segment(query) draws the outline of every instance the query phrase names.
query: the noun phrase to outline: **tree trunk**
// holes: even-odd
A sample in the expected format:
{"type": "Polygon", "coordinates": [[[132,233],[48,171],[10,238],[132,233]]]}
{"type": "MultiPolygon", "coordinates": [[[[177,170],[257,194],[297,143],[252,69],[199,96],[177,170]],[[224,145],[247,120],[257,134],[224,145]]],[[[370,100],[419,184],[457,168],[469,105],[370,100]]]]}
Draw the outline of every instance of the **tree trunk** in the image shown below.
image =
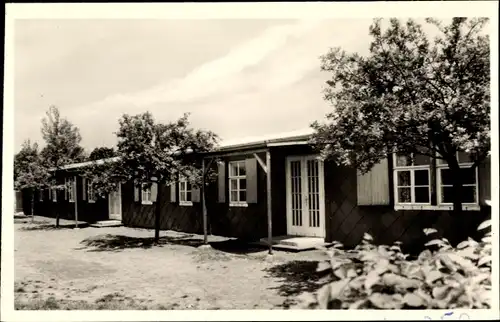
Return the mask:
{"type": "Polygon", "coordinates": [[[453,219],[454,224],[452,226],[454,227],[450,241],[453,244],[457,244],[465,239],[466,239],[466,222],[464,222],[462,206],[463,182],[462,174],[461,174],[459,165],[457,160],[449,160],[452,162],[448,162],[449,166],[452,175],[453,189],[452,187],[453,195],[453,209],[452,213],[453,219]]]}
{"type": "Polygon", "coordinates": [[[33,224],[34,221],[34,199],[35,197],[34,188],[31,195],[31,220],[33,224]]]}
{"type": "Polygon", "coordinates": [[[162,188],[162,184],[158,182],[157,187],[157,193],[155,211],[155,233],[154,242],[157,244],[159,242],[160,234],[160,220],[162,201],[162,194],[163,196],[162,188]]]}

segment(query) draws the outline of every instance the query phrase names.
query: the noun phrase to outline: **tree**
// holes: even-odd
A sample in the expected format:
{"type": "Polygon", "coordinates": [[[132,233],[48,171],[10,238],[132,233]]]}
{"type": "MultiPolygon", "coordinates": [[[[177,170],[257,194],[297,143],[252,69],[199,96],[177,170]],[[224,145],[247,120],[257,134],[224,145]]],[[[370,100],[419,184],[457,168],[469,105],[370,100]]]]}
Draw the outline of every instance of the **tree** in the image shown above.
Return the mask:
{"type": "MultiPolygon", "coordinates": [[[[47,145],[42,149],[41,154],[46,163],[51,169],[52,176],[51,181],[51,188],[60,189],[64,186],[57,184],[55,176],[56,172],[60,170],[62,166],[77,162],[81,162],[85,160],[85,156],[84,149],[80,146],[81,138],[78,128],[66,119],[61,117],[57,107],[51,106],[46,113],[46,117],[42,121],[42,129],[41,127],[42,136],[47,145]]],[[[59,213],[56,211],[56,227],[59,227],[59,213]]]]}
{"type": "Polygon", "coordinates": [[[38,149],[38,144],[36,143],[31,144],[30,140],[25,140],[21,150],[14,156],[14,183],[15,189],[21,190],[29,190],[31,197],[31,215],[33,221],[34,215],[34,203],[35,191],[41,191],[49,186],[49,178],[50,176],[46,165],[40,155],[38,149]]]}
{"type": "Polygon", "coordinates": [[[157,197],[155,209],[155,242],[159,242],[160,217],[163,194],[163,186],[177,182],[180,176],[192,182],[193,186],[199,186],[208,172],[202,174],[201,165],[201,153],[212,150],[215,146],[218,139],[217,135],[210,131],[190,129],[188,120],[189,114],[185,114],[177,121],[164,124],[155,122],[151,113],[147,112],[132,116],[125,114],[119,121],[119,129],[117,133],[118,145],[116,157],[109,161],[94,162],[93,166],[88,169],[86,173],[92,183],[96,185],[96,191],[102,195],[106,194],[117,188],[117,183],[131,181],[136,185],[148,190],[153,184],[157,185],[157,197]]]}
{"type": "Polygon", "coordinates": [[[90,154],[88,158],[88,159],[92,161],[109,158],[116,156],[116,154],[113,148],[103,147],[96,147],[90,154]]]}
{"type": "Polygon", "coordinates": [[[383,32],[382,20],[376,19],[368,31],[372,37],[369,54],[365,57],[347,53],[339,48],[330,49],[322,58],[321,69],[330,73],[331,78],[327,83],[325,99],[333,104],[334,111],[327,115],[327,122],[311,124],[315,131],[312,142],[322,151],[323,157],[336,160],[338,164],[352,165],[364,172],[369,171],[374,164],[394,153],[410,156],[420,154],[444,160],[450,168],[453,179],[453,204],[455,213],[459,214],[462,209],[462,176],[457,159],[458,152],[468,153],[473,161],[472,170],[484,161],[490,150],[490,66],[489,37],[481,32],[489,19],[454,18],[448,26],[434,19],[426,19],[427,26],[434,28],[439,34],[431,41],[421,25],[410,19],[405,24],[397,19],[390,19],[388,27],[383,32]]]}

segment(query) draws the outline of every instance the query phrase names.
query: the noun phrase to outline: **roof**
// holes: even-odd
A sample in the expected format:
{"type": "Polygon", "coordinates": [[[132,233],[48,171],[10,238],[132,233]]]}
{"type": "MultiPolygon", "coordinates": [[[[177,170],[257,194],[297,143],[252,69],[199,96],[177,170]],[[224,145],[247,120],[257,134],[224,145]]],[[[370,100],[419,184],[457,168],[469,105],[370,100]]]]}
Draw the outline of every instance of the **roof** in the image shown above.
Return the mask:
{"type": "MultiPolygon", "coordinates": [[[[67,170],[85,167],[90,165],[92,164],[96,164],[98,165],[103,164],[106,162],[113,162],[118,160],[120,158],[118,157],[111,157],[113,158],[102,159],[94,161],[89,161],[77,163],[70,164],[60,167],[60,170],[67,170]]],[[[50,170],[56,170],[55,168],[51,168],[50,170]]]]}
{"type": "Polygon", "coordinates": [[[269,134],[260,136],[246,137],[235,139],[223,140],[217,149],[217,151],[237,150],[237,149],[258,147],[266,147],[275,145],[284,145],[292,143],[303,144],[308,142],[314,132],[313,128],[305,128],[292,131],[269,134]]]}
{"type": "MultiPolygon", "coordinates": [[[[292,131],[286,132],[268,134],[260,136],[245,137],[227,140],[223,140],[214,152],[232,151],[236,151],[240,149],[263,148],[271,146],[275,146],[297,144],[307,144],[309,140],[314,132],[313,128],[305,128],[292,131]]],[[[60,167],[61,170],[67,170],[76,169],[88,166],[95,163],[98,165],[107,162],[112,162],[117,161],[119,157],[110,158],[71,164],[60,167]]],[[[55,168],[50,169],[55,171],[55,168]]]]}

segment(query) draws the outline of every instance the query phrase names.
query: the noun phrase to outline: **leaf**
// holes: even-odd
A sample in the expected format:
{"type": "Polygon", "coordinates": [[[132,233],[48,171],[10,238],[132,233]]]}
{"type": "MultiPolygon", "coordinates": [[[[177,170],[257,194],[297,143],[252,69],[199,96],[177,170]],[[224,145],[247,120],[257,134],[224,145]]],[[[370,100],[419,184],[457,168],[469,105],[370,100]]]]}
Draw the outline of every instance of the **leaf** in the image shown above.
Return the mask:
{"type": "Polygon", "coordinates": [[[373,241],[373,237],[369,234],[368,233],[364,233],[363,238],[364,240],[369,241],[373,241]]]}
{"type": "Polygon", "coordinates": [[[444,246],[445,244],[442,240],[438,239],[433,239],[435,240],[432,240],[426,243],[425,246],[431,246],[433,245],[444,246]]]}
{"type": "Polygon", "coordinates": [[[403,298],[402,302],[407,305],[411,307],[422,307],[426,306],[424,299],[414,293],[408,293],[404,295],[403,298]]]}
{"type": "Polygon", "coordinates": [[[436,229],[432,228],[427,228],[423,229],[423,230],[426,235],[429,235],[434,233],[437,233],[438,231],[436,229]]]}
{"type": "Polygon", "coordinates": [[[462,249],[468,246],[469,246],[470,242],[467,240],[468,241],[463,241],[456,246],[457,249],[462,249]]]}
{"type": "Polygon", "coordinates": [[[329,301],[330,301],[330,290],[331,284],[326,284],[319,290],[317,294],[318,302],[319,309],[327,309],[329,301]]]}
{"type": "Polygon", "coordinates": [[[365,289],[368,293],[371,293],[371,289],[373,285],[374,285],[380,281],[379,274],[375,271],[371,270],[367,275],[365,279],[364,285],[365,289]]]}
{"type": "Polygon", "coordinates": [[[436,299],[441,300],[445,298],[448,294],[452,287],[448,286],[449,285],[446,285],[442,286],[433,288],[432,292],[432,296],[436,299]]]}
{"type": "Polygon", "coordinates": [[[417,289],[420,285],[421,281],[416,280],[405,277],[391,273],[388,273],[382,276],[382,280],[384,284],[391,287],[395,287],[397,290],[404,291],[411,288],[417,289]]]}
{"type": "Polygon", "coordinates": [[[374,306],[381,309],[396,309],[401,308],[402,304],[400,300],[391,295],[379,293],[373,293],[369,298],[369,299],[374,306]]]}
{"type": "Polygon", "coordinates": [[[330,291],[329,295],[331,300],[339,299],[348,285],[350,281],[350,279],[342,279],[344,280],[340,280],[330,283],[330,291]]]}
{"type": "Polygon", "coordinates": [[[489,237],[486,237],[482,238],[482,242],[487,243],[491,243],[492,241],[491,237],[487,236],[489,237]]]}
{"type": "Polygon", "coordinates": [[[346,265],[344,265],[339,267],[334,271],[334,275],[340,279],[342,280],[343,279],[347,277],[347,270],[345,266],[346,265]]]}
{"type": "Polygon", "coordinates": [[[474,264],[468,259],[465,258],[455,253],[451,253],[447,254],[448,258],[452,260],[454,262],[459,265],[464,269],[468,271],[474,270],[475,268],[474,264]]]}
{"type": "Polygon", "coordinates": [[[490,219],[488,220],[487,220],[483,222],[479,225],[477,229],[478,231],[480,230],[487,229],[485,228],[491,227],[491,219],[490,219]]]}
{"type": "Polygon", "coordinates": [[[350,310],[352,309],[354,310],[359,309],[367,303],[367,300],[365,299],[361,299],[349,305],[348,309],[350,310]]]}
{"type": "Polygon", "coordinates": [[[384,273],[389,270],[389,267],[390,261],[384,258],[375,264],[375,269],[374,267],[375,272],[380,275],[384,273]]]}
{"type": "Polygon", "coordinates": [[[487,257],[482,257],[484,258],[479,259],[478,264],[479,267],[491,262],[491,256],[485,256],[487,257]]]}
{"type": "Polygon", "coordinates": [[[442,273],[436,270],[431,270],[426,276],[426,282],[427,284],[431,284],[435,282],[437,280],[443,277],[442,273]]]}
{"type": "Polygon", "coordinates": [[[322,272],[331,269],[331,266],[329,262],[323,261],[324,262],[319,262],[317,268],[316,267],[316,272],[322,272]]]}

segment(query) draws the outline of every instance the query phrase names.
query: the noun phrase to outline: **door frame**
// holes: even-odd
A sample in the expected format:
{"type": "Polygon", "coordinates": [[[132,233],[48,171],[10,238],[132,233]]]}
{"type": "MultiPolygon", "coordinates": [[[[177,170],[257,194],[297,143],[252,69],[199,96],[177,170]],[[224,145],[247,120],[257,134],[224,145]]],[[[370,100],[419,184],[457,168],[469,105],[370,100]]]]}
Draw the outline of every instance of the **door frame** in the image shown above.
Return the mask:
{"type": "MultiPolygon", "coordinates": [[[[326,226],[325,219],[326,221],[325,206],[326,202],[325,197],[324,166],[324,162],[319,159],[319,154],[308,154],[304,155],[295,155],[287,156],[285,160],[286,200],[286,212],[287,234],[290,235],[314,237],[326,238],[326,226]],[[295,230],[292,225],[292,220],[291,179],[291,170],[290,163],[293,161],[301,161],[301,183],[302,187],[301,191],[305,192],[304,187],[308,188],[307,175],[307,160],[311,160],[313,159],[318,160],[318,173],[319,205],[320,227],[316,229],[320,232],[311,234],[306,231],[310,228],[308,227],[304,227],[304,233],[300,234],[293,231],[295,230]]],[[[303,225],[309,225],[308,211],[304,211],[309,204],[305,204],[303,199],[302,206],[303,209],[302,214],[303,225]]]]}
{"type": "MultiPolygon", "coordinates": [[[[122,200],[121,187],[121,183],[119,183],[118,186],[117,193],[119,200],[118,205],[119,203],[119,217],[121,218],[117,219],[111,218],[112,214],[111,212],[112,206],[111,204],[112,200],[111,194],[113,193],[108,194],[108,219],[111,220],[118,220],[122,221],[122,200]]],[[[115,193],[117,192],[112,192],[115,193]]]]}

